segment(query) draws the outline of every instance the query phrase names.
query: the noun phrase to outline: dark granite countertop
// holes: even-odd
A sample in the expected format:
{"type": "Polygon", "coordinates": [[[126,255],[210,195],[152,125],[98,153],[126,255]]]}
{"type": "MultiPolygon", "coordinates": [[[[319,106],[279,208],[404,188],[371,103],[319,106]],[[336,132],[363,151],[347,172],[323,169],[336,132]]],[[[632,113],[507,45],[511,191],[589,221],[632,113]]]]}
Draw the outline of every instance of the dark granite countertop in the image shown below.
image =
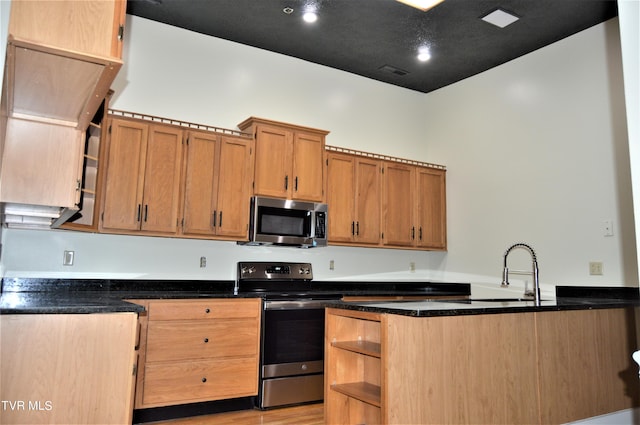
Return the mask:
{"type": "Polygon", "coordinates": [[[356,302],[335,301],[326,303],[327,307],[378,313],[395,314],[419,317],[450,316],[484,314],[498,314],[549,311],[597,309],[634,307],[640,307],[640,298],[638,288],[623,287],[615,287],[557,286],[556,291],[556,299],[541,300],[541,305],[536,306],[534,302],[507,298],[501,299],[462,299],[402,301],[356,302]]]}
{"type": "MultiPolygon", "coordinates": [[[[143,307],[126,301],[128,299],[176,299],[199,298],[234,298],[261,297],[259,293],[234,293],[234,280],[207,281],[84,279],[4,278],[2,282],[2,292],[0,298],[0,314],[37,314],[60,313],[77,314],[116,312],[139,312],[144,311],[143,307]]],[[[309,289],[318,295],[387,296],[414,295],[425,296],[468,296],[470,292],[470,285],[465,283],[414,282],[357,282],[313,281],[309,289]]]]}

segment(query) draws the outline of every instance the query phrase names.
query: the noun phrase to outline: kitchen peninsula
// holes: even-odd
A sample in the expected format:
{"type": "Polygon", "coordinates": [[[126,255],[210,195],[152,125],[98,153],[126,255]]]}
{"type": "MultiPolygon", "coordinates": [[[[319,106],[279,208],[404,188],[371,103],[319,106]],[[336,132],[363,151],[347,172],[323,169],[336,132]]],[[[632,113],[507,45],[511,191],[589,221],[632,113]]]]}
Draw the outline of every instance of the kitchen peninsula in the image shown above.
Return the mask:
{"type": "Polygon", "coordinates": [[[640,399],[637,367],[630,356],[637,349],[635,317],[638,304],[636,295],[634,300],[563,298],[543,302],[537,307],[532,301],[510,300],[467,300],[334,303],[327,310],[325,341],[325,423],[441,424],[446,423],[543,424],[568,422],[639,406],[640,399]]]}

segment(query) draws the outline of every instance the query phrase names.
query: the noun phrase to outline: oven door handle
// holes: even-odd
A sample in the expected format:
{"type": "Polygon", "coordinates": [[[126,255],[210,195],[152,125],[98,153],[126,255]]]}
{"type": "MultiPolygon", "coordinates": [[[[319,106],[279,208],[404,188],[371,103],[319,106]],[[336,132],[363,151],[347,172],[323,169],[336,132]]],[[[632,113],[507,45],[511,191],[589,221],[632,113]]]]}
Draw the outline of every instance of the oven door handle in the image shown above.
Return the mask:
{"type": "Polygon", "coordinates": [[[273,300],[269,301],[265,301],[264,306],[264,310],[287,310],[310,309],[321,309],[325,307],[327,303],[332,300],[273,300]]]}

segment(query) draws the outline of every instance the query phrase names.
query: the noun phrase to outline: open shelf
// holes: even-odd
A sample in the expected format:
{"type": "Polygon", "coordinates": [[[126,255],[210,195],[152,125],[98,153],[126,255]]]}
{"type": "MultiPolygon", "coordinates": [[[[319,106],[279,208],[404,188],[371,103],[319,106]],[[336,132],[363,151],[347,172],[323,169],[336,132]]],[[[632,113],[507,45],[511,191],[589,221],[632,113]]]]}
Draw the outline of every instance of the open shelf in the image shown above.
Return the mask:
{"type": "Polygon", "coordinates": [[[332,342],[332,346],[338,348],[373,357],[380,358],[381,354],[381,347],[380,343],[373,342],[361,340],[355,341],[336,341],[332,342]]]}
{"type": "Polygon", "coordinates": [[[381,391],[380,386],[375,385],[365,382],[355,382],[357,383],[334,384],[329,387],[333,390],[341,393],[347,396],[377,407],[381,407],[381,391]]]}

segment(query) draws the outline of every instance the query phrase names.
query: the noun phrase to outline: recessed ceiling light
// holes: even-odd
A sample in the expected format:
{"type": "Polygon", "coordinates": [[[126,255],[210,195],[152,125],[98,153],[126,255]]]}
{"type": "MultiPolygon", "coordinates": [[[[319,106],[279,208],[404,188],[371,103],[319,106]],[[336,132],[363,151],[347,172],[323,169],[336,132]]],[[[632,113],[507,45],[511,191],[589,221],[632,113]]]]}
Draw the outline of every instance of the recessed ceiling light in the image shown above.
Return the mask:
{"type": "Polygon", "coordinates": [[[317,15],[315,12],[309,11],[310,12],[305,12],[303,16],[303,20],[308,23],[312,23],[317,21],[317,15]]]}
{"type": "Polygon", "coordinates": [[[396,0],[400,2],[421,10],[426,11],[434,7],[445,0],[396,0]]]}
{"type": "Polygon", "coordinates": [[[501,9],[497,9],[482,17],[481,19],[498,27],[503,28],[511,24],[520,18],[511,13],[505,11],[501,9]]]}
{"type": "Polygon", "coordinates": [[[431,59],[431,55],[429,49],[427,48],[420,48],[418,53],[417,58],[419,61],[424,62],[428,61],[431,59]]]}

